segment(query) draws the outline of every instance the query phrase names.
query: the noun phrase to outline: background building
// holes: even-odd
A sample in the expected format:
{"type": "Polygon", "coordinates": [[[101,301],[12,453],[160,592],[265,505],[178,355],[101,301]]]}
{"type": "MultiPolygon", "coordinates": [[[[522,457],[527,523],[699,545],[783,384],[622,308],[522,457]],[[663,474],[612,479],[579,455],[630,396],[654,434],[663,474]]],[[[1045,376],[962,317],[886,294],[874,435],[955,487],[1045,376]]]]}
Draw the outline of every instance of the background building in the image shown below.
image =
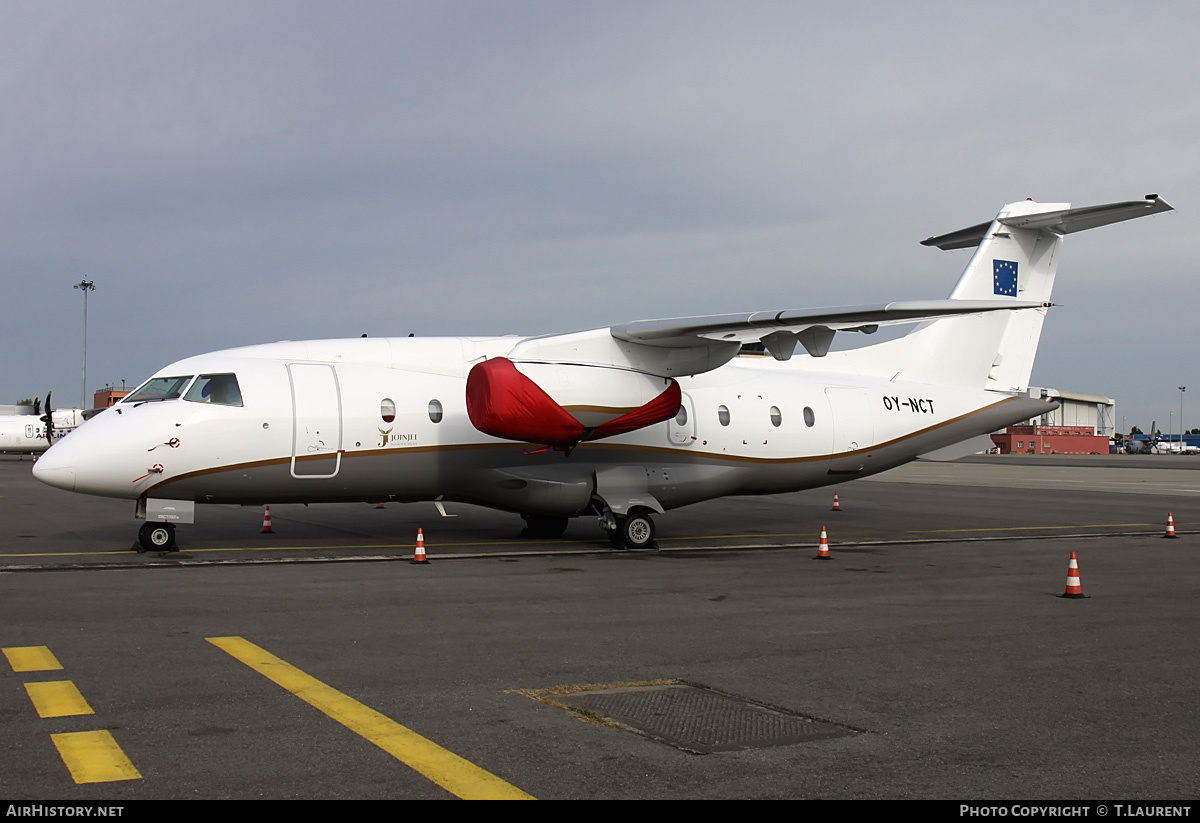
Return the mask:
{"type": "Polygon", "coordinates": [[[1108,454],[1114,432],[1115,402],[1108,397],[1051,389],[1041,389],[1042,397],[1054,398],[1061,406],[1023,424],[1009,427],[1002,432],[990,435],[1001,454],[1108,454]]]}

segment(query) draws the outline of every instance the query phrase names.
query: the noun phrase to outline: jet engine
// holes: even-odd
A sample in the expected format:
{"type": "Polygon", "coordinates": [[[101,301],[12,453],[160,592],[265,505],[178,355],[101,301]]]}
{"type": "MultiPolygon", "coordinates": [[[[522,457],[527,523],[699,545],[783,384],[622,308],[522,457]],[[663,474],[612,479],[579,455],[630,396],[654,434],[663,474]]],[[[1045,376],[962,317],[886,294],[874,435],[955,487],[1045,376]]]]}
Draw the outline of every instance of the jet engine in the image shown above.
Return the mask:
{"type": "Polygon", "coordinates": [[[675,417],[681,405],[681,392],[676,380],[610,367],[575,364],[515,362],[502,357],[482,361],[471,368],[466,387],[467,411],[473,425],[483,433],[504,439],[538,444],[569,452],[579,443],[630,432],[675,417]]]}

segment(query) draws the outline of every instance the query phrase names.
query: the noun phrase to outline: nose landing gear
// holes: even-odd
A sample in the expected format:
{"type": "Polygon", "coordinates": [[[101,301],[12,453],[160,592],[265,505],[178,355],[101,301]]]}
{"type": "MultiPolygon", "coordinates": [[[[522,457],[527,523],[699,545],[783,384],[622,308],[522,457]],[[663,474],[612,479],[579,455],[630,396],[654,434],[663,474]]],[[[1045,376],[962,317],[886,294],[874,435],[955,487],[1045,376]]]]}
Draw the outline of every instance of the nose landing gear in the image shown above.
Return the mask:
{"type": "Polygon", "coordinates": [[[172,552],[178,550],[175,534],[175,526],[167,522],[146,522],[140,527],[135,547],[138,553],[153,552],[172,552]]]}

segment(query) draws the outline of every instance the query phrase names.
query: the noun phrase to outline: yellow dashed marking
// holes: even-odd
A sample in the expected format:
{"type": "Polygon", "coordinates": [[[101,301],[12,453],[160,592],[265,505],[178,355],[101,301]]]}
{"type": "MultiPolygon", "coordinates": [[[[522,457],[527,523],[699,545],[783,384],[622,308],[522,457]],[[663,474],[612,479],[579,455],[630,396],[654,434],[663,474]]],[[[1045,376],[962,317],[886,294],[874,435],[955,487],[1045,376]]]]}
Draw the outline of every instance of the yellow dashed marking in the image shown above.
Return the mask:
{"type": "Polygon", "coordinates": [[[47,646],[29,646],[27,647],[7,647],[2,650],[14,672],[26,672],[62,670],[62,666],[47,646]]]}
{"type": "Polygon", "coordinates": [[[52,739],[75,782],[80,784],[97,783],[141,779],[141,775],[117,744],[109,730],[56,734],[51,735],[52,739]]]}
{"type": "Polygon", "coordinates": [[[65,681],[54,681],[26,683],[25,688],[40,717],[44,718],[73,716],[94,714],[92,709],[73,682],[65,679],[65,681]]]}
{"type": "Polygon", "coordinates": [[[463,799],[535,799],[526,793],[359,702],[339,692],[241,637],[206,638],[211,643],[369,741],[448,791],[463,799]]]}

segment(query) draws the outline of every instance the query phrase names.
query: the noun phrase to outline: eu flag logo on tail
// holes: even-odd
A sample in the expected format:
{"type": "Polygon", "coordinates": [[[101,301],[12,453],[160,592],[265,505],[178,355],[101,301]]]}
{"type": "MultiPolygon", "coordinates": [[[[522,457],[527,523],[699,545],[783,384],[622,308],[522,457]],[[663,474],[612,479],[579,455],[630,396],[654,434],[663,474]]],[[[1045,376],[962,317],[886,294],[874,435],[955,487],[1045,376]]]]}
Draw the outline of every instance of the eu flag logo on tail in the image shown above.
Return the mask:
{"type": "Polygon", "coordinates": [[[993,260],[994,294],[998,295],[1013,296],[1017,295],[1018,269],[1018,263],[1013,261],[993,260]]]}

